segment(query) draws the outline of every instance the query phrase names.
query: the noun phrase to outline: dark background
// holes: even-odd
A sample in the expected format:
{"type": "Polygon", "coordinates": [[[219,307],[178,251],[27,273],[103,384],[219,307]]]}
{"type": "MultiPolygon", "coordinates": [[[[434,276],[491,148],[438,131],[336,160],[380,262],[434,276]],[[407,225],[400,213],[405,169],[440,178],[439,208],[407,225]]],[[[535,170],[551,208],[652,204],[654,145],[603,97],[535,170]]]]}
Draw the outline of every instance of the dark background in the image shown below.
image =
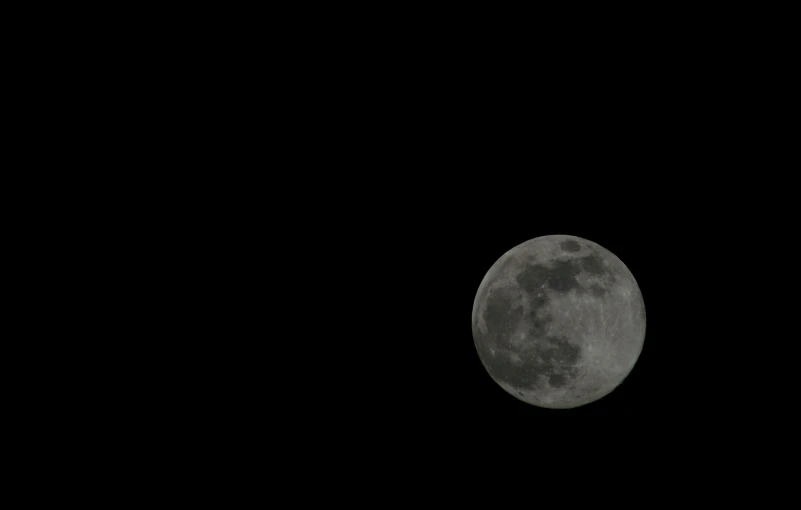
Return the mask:
{"type": "MultiPolygon", "coordinates": [[[[552,125],[530,127],[508,115],[476,115],[463,123],[404,123],[332,149],[331,157],[350,161],[365,173],[330,176],[331,189],[349,188],[347,195],[333,195],[336,213],[322,222],[348,269],[337,278],[336,287],[351,289],[337,298],[347,317],[359,317],[345,328],[345,338],[358,337],[358,346],[346,353],[339,374],[352,382],[345,394],[358,414],[399,416],[405,419],[445,420],[464,415],[480,417],[535,415],[550,418],[589,416],[634,417],[660,423],[742,424],[777,410],[771,402],[779,383],[766,384],[764,374],[778,382],[779,372],[769,367],[781,356],[769,350],[779,297],[771,287],[782,280],[775,267],[786,247],[776,250],[771,240],[783,238],[789,204],[780,194],[782,178],[759,177],[755,169],[773,165],[772,138],[734,126],[698,127],[674,117],[659,125],[630,123],[612,116],[588,116],[606,121],[561,128],[566,117],[551,113],[552,125]],[[550,234],[569,234],[592,240],[618,256],[635,276],[645,300],[647,327],[644,349],[632,372],[614,392],[594,403],[571,410],[545,410],[523,403],[502,390],[484,370],[473,344],[470,320],[475,293],[486,271],[504,252],[529,239],[550,234]]],[[[654,107],[652,116],[668,115],[654,107]]]]}
{"type": "MultiPolygon", "coordinates": [[[[701,357],[699,319],[691,312],[696,296],[687,277],[687,254],[668,227],[652,216],[654,208],[646,208],[631,188],[608,190],[582,185],[580,176],[573,185],[567,169],[562,188],[549,188],[551,192],[538,191],[536,179],[525,180],[525,174],[506,177],[500,171],[492,192],[497,194],[494,200],[483,199],[478,188],[474,200],[445,202],[446,217],[433,215],[413,225],[405,240],[410,246],[407,258],[394,260],[408,267],[400,271],[401,300],[392,300],[401,335],[388,337],[399,344],[389,351],[395,358],[392,374],[404,382],[395,385],[406,412],[445,416],[456,412],[480,415],[539,415],[553,417],[624,414],[656,417],[678,400],[686,405],[698,405],[698,391],[689,393],[692,385],[677,374],[693,370],[692,364],[701,357]],[[647,330],[643,353],[628,378],[610,395],[592,404],[570,410],[545,410],[523,403],[502,390],[486,372],[479,359],[473,343],[470,321],[475,293],[487,270],[504,252],[529,239],[550,234],[570,234],[595,241],[620,257],[637,279],[646,302],[647,330]]],[[[691,240],[692,233],[685,232],[684,240],[691,240]]]]}
{"type": "MultiPolygon", "coordinates": [[[[356,258],[341,285],[357,274],[360,284],[349,281],[353,296],[343,306],[362,320],[356,326],[360,345],[345,357],[347,365],[359,367],[343,376],[354,377],[354,403],[359,412],[435,420],[464,415],[479,417],[532,415],[555,418],[597,415],[632,416],[656,420],[674,418],[679,406],[683,416],[709,414],[728,396],[717,378],[728,354],[718,343],[738,344],[737,336],[727,336],[720,322],[732,320],[723,302],[729,299],[726,273],[731,261],[713,254],[742,243],[711,215],[700,213],[704,202],[694,197],[690,185],[681,189],[667,184],[678,176],[629,166],[620,169],[600,155],[565,164],[556,150],[510,162],[496,156],[471,160],[460,155],[454,165],[465,169],[444,181],[400,174],[391,194],[381,195],[347,219],[356,242],[356,258]],[[476,291],[487,270],[503,253],[526,240],[550,234],[569,234],[589,239],[610,250],[626,264],[638,282],[646,304],[647,328],[644,349],[632,372],[614,392],[594,403],[571,410],[547,410],[528,405],[507,394],[492,380],[480,362],[472,339],[471,316],[476,291]]],[[[728,221],[738,221],[731,210],[728,221]]]]}
{"type": "MultiPolygon", "coordinates": [[[[257,215],[246,211],[239,216],[257,218],[253,244],[268,243],[278,231],[286,231],[303,242],[274,242],[268,250],[285,258],[275,272],[265,263],[267,297],[273,297],[271,278],[286,275],[299,297],[274,296],[301,318],[286,323],[292,334],[269,343],[272,359],[293,374],[289,386],[303,385],[301,406],[331,402],[331,416],[431,422],[467,415],[483,418],[524,415],[554,418],[590,416],[635,417],[655,422],[742,423],[772,409],[767,403],[777,385],[772,365],[781,355],[770,329],[777,321],[777,292],[764,288],[788,278],[775,267],[787,255],[786,238],[794,204],[783,196],[792,183],[779,149],[788,144],[791,132],[770,114],[785,111],[779,95],[752,86],[763,74],[744,81],[735,65],[729,75],[708,65],[709,59],[665,61],[649,57],[610,61],[593,57],[594,67],[573,59],[555,59],[555,65],[541,71],[536,61],[510,58],[501,53],[458,52],[463,59],[422,49],[420,56],[401,63],[384,49],[364,60],[347,51],[330,55],[326,46],[314,48],[312,60],[293,60],[299,71],[280,76],[284,92],[270,98],[291,112],[257,143],[271,172],[262,186],[241,185],[254,191],[257,215]],[[505,251],[529,239],[554,233],[584,237],[609,249],[629,267],[643,292],[648,326],[642,355],[624,383],[600,401],[572,410],[543,410],[518,401],[495,384],[481,365],[473,344],[470,321],[474,296],[486,271],[505,251]],[[567,72],[575,66],[585,74],[567,72]]],[[[250,167],[238,158],[247,151],[228,150],[220,167],[250,167]]],[[[236,140],[243,145],[261,132],[251,129],[236,140]]],[[[272,329],[276,314],[270,309],[264,324],[272,329]]],[[[777,77],[770,88],[786,82],[777,77]]]]}
{"type": "MultiPolygon", "coordinates": [[[[661,462],[653,447],[690,437],[679,465],[695,464],[711,442],[736,456],[749,441],[762,450],[778,426],[795,424],[776,415],[796,407],[798,386],[790,352],[798,337],[797,327],[780,325],[797,314],[796,216],[794,115],[780,88],[793,89],[786,59],[712,36],[716,48],[676,53],[674,30],[658,49],[627,38],[618,50],[581,42],[572,55],[558,55],[566,36],[543,43],[530,41],[528,28],[495,50],[478,37],[449,38],[411,53],[406,29],[393,49],[357,35],[349,49],[297,33],[267,45],[251,43],[237,22],[238,48],[227,52],[213,39],[207,52],[191,37],[178,36],[182,47],[174,52],[153,45],[162,60],[139,57],[148,71],[140,73],[115,53],[116,72],[92,59],[86,65],[104,78],[90,81],[68,52],[64,75],[57,69],[39,95],[58,103],[46,129],[74,134],[76,118],[106,135],[65,141],[63,153],[46,142],[32,154],[55,153],[60,169],[97,159],[107,176],[130,164],[143,192],[126,180],[117,188],[105,184],[93,194],[118,205],[123,189],[131,194],[132,230],[100,207],[67,194],[91,218],[111,218],[111,224],[89,234],[101,249],[75,249],[91,268],[111,263],[96,298],[131,315],[102,329],[103,348],[117,348],[119,331],[132,337],[115,358],[93,347],[84,356],[109,372],[108,377],[85,376],[87,388],[107,388],[122,363],[143,360],[127,378],[135,403],[114,391],[91,405],[106,416],[94,425],[107,427],[106,402],[122,404],[122,420],[164,438],[167,427],[184,439],[203,426],[211,430],[188,448],[203,457],[210,437],[261,462],[288,445],[303,480],[325,455],[301,456],[298,444],[343,448],[324,477],[342,472],[360,446],[399,468],[403,455],[386,454],[386,446],[418,445],[407,476],[386,476],[413,487],[421,467],[443,472],[433,460],[448,439],[461,452],[513,453],[529,470],[494,460],[458,483],[464,487],[483,486],[498,504],[498,487],[528,487],[544,470],[575,482],[577,472],[593,478],[621,456],[621,443],[584,418],[620,418],[617,437],[661,462]],[[505,251],[529,239],[553,233],[587,237],[616,254],[631,269],[643,293],[648,321],[643,353],[625,383],[600,401],[572,410],[544,410],[520,402],[491,381],[474,349],[469,319],[475,294],[486,271],[505,251]],[[551,445],[560,455],[542,454],[551,437],[540,428],[557,418],[580,432],[561,436],[551,445]],[[101,103],[96,117],[89,118],[65,81],[101,103]],[[591,456],[583,448],[601,443],[615,455],[591,456]],[[130,308],[110,297],[121,291],[134,297],[130,308]],[[118,121],[130,123],[133,137],[110,127],[118,121]],[[260,439],[268,445],[266,455],[251,453],[260,439]],[[108,231],[121,235],[120,246],[108,244],[108,231]],[[528,444],[539,450],[535,456],[518,454],[528,444]],[[561,458],[572,464],[569,470],[552,469],[561,458]],[[273,430],[284,424],[300,439],[273,430]],[[509,420],[526,414],[538,420],[509,420]]],[[[70,227],[67,244],[52,246],[43,268],[79,244],[70,227]]],[[[66,264],[63,272],[75,276],[62,301],[74,303],[84,274],[66,264]]],[[[84,327],[60,328],[54,339],[75,352],[70,335],[84,336],[84,327]]],[[[84,307],[92,325],[114,316],[92,306],[84,307]]],[[[362,477],[349,477],[348,493],[367,485],[362,477]]],[[[360,462],[359,467],[384,477],[376,463],[360,462]]],[[[89,191],[101,181],[92,177],[77,185],[89,191]]]]}

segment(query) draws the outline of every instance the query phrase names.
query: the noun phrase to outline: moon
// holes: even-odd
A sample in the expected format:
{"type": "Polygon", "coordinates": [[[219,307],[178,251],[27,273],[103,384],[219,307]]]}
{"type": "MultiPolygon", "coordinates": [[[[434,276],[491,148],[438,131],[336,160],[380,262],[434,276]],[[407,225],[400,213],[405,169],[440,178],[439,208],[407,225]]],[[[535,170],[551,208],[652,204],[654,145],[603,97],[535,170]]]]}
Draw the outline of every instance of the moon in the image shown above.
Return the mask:
{"type": "Polygon", "coordinates": [[[509,250],[494,263],[481,282],[474,301],[472,313],[472,329],[475,346],[482,364],[493,380],[508,393],[525,402],[539,407],[557,409],[575,408],[595,401],[609,394],[628,376],[642,351],[646,329],[645,306],[639,286],[630,271],[618,257],[595,242],[569,235],[550,235],[531,239],[509,250]]]}

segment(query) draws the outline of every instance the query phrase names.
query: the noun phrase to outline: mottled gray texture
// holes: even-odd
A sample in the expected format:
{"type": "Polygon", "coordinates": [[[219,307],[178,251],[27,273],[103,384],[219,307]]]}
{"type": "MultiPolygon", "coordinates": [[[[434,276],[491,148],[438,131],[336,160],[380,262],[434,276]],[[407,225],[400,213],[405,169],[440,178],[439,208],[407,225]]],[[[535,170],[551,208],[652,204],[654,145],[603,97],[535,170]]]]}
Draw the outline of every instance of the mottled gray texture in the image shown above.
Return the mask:
{"type": "Polygon", "coordinates": [[[610,393],[631,371],[642,349],[645,335],[645,311],[643,299],[637,283],[628,268],[615,255],[592,241],[568,235],[553,235],[536,238],[521,244],[507,252],[491,267],[481,283],[474,302],[472,320],[474,342],[480,358],[491,377],[506,391],[517,398],[533,405],[549,408],[573,408],[592,402],[610,393]]]}

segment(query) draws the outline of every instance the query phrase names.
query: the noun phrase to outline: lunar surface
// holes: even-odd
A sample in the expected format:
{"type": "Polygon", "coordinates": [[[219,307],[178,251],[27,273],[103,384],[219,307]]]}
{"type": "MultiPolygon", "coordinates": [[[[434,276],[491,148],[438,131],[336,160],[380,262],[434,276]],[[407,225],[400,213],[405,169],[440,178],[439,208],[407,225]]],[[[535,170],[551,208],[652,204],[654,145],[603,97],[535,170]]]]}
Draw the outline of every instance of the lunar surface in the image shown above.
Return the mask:
{"type": "Polygon", "coordinates": [[[535,238],[513,248],[502,256],[489,270],[480,285],[473,305],[472,328],[475,346],[485,368],[494,381],[510,394],[527,403],[546,408],[573,408],[598,400],[613,391],[631,371],[642,351],[646,328],[645,307],[639,287],[630,271],[617,256],[592,241],[567,235],[552,235],[535,238]]]}

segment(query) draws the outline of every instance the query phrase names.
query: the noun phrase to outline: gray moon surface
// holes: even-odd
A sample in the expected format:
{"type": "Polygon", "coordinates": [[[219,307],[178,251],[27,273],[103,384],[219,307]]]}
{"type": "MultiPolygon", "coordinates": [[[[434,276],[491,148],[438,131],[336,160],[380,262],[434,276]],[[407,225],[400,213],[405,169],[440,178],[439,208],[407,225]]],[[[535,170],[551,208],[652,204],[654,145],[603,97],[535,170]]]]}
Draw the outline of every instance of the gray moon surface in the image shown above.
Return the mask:
{"type": "Polygon", "coordinates": [[[508,393],[525,402],[539,407],[559,409],[573,408],[593,402],[609,394],[628,376],[642,351],[646,328],[645,306],[641,292],[633,275],[620,259],[608,250],[589,240],[567,235],[550,235],[529,240],[509,250],[494,263],[482,280],[475,298],[472,313],[472,329],[475,346],[482,363],[493,380],[508,393]]]}

